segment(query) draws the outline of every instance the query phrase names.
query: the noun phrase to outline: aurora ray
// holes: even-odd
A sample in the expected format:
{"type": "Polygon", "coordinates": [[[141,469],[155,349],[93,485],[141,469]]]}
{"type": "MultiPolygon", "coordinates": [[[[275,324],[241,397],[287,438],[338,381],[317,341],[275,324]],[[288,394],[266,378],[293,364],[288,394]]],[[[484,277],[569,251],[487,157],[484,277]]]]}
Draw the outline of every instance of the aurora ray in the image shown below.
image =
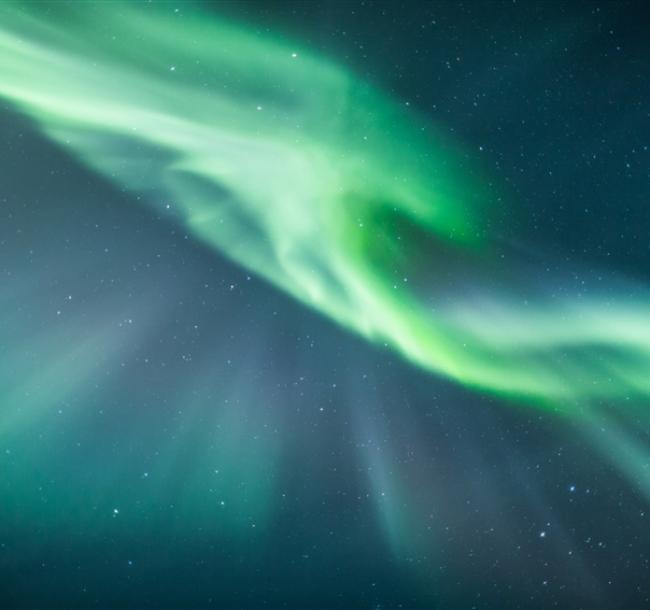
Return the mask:
{"type": "Polygon", "coordinates": [[[36,5],[3,4],[0,10],[0,94],[39,124],[44,132],[90,167],[177,219],[192,235],[348,329],[395,350],[417,365],[477,388],[553,408],[572,408],[574,401],[650,394],[650,319],[646,288],[629,283],[622,301],[580,297],[574,288],[555,298],[528,278],[539,272],[524,262],[508,262],[507,272],[499,256],[501,246],[489,228],[493,202],[498,199],[456,143],[450,141],[406,105],[358,79],[351,71],[277,36],[257,34],[195,9],[179,15],[168,5],[99,3],[58,4],[55,10],[36,5]],[[480,279],[487,275],[500,279],[490,288],[480,279]],[[472,291],[463,289],[467,279],[472,278],[472,291]]]}

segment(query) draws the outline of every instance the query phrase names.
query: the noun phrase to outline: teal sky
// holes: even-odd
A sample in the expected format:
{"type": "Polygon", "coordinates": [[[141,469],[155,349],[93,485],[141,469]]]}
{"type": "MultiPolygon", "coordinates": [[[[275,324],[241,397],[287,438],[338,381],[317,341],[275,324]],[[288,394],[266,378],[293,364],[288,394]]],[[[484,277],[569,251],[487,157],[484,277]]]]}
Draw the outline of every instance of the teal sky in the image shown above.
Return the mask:
{"type": "Polygon", "coordinates": [[[629,608],[645,599],[645,513],[650,494],[647,403],[650,390],[650,313],[646,247],[648,142],[640,76],[648,63],[647,42],[637,28],[637,7],[506,5],[395,7],[388,4],[320,7],[303,4],[59,2],[49,4],[8,2],[0,6],[0,127],[5,135],[0,233],[0,455],[0,560],[14,584],[0,588],[8,607],[47,607],[45,592],[52,591],[52,607],[206,606],[229,607],[332,607],[495,608],[507,598],[513,607],[629,608]]]}

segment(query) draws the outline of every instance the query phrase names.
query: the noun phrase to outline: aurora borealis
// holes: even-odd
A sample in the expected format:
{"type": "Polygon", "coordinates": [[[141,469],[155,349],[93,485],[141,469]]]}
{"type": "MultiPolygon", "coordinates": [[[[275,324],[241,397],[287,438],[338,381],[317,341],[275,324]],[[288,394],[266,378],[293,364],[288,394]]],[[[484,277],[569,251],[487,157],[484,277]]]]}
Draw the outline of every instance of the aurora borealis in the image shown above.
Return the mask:
{"type": "Polygon", "coordinates": [[[261,39],[197,13],[184,16],[181,27],[193,44],[186,45],[172,36],[179,16],[168,8],[100,4],[84,8],[72,5],[55,19],[39,20],[8,5],[3,41],[3,94],[36,119],[47,133],[90,166],[155,203],[173,202],[178,220],[196,237],[313,307],[368,338],[391,345],[415,363],[480,388],[549,401],[571,398],[621,398],[631,391],[647,396],[650,337],[646,292],[639,288],[633,302],[613,303],[594,297],[579,303],[572,293],[555,299],[520,282],[537,271],[511,264],[507,275],[500,270],[494,240],[485,229],[494,199],[453,147],[405,107],[372,90],[349,73],[285,43],[261,39]],[[475,287],[472,296],[458,296],[456,282],[440,281],[439,259],[463,272],[495,274],[507,286],[504,292],[475,287]],[[508,293],[509,284],[517,282],[517,294],[508,293]],[[567,363],[557,366],[558,352],[567,363]]]}
{"type": "Polygon", "coordinates": [[[648,87],[642,76],[650,61],[650,47],[638,27],[640,6],[544,5],[409,6],[346,4],[323,8],[307,3],[9,2],[0,5],[0,92],[5,148],[3,158],[0,400],[2,568],[13,580],[0,588],[7,608],[47,607],[640,608],[647,602],[649,466],[650,306],[647,269],[648,87]]]}

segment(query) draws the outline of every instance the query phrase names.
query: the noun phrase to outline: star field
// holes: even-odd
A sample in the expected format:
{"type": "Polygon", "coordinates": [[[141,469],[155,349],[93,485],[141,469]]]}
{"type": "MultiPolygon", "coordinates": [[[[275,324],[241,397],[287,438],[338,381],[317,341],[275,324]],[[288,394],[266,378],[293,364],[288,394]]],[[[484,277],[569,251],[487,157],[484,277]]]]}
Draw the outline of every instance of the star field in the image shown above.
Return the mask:
{"type": "Polygon", "coordinates": [[[647,196],[650,188],[650,51],[643,3],[261,3],[8,3],[0,6],[0,413],[0,606],[4,608],[169,608],[566,609],[639,610],[650,606],[648,503],[650,499],[650,306],[647,196]]]}

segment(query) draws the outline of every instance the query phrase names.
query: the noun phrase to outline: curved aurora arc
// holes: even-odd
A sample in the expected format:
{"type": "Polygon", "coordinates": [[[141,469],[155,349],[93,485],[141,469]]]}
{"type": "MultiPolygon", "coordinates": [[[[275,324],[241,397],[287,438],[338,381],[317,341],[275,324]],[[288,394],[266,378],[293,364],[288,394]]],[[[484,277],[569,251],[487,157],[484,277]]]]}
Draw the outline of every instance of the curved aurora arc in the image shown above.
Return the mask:
{"type": "Polygon", "coordinates": [[[244,31],[198,11],[176,12],[171,5],[73,3],[50,9],[4,3],[0,10],[0,94],[37,123],[48,136],[116,184],[140,193],[151,204],[185,225],[189,233],[343,326],[375,342],[388,345],[414,363],[462,383],[529,404],[577,412],[586,403],[599,399],[618,400],[650,394],[650,319],[645,290],[634,286],[637,297],[617,304],[565,291],[559,299],[527,282],[527,266],[508,263],[508,273],[500,269],[499,247],[487,230],[491,196],[462,153],[407,107],[360,81],[349,71],[276,38],[244,31]]]}

